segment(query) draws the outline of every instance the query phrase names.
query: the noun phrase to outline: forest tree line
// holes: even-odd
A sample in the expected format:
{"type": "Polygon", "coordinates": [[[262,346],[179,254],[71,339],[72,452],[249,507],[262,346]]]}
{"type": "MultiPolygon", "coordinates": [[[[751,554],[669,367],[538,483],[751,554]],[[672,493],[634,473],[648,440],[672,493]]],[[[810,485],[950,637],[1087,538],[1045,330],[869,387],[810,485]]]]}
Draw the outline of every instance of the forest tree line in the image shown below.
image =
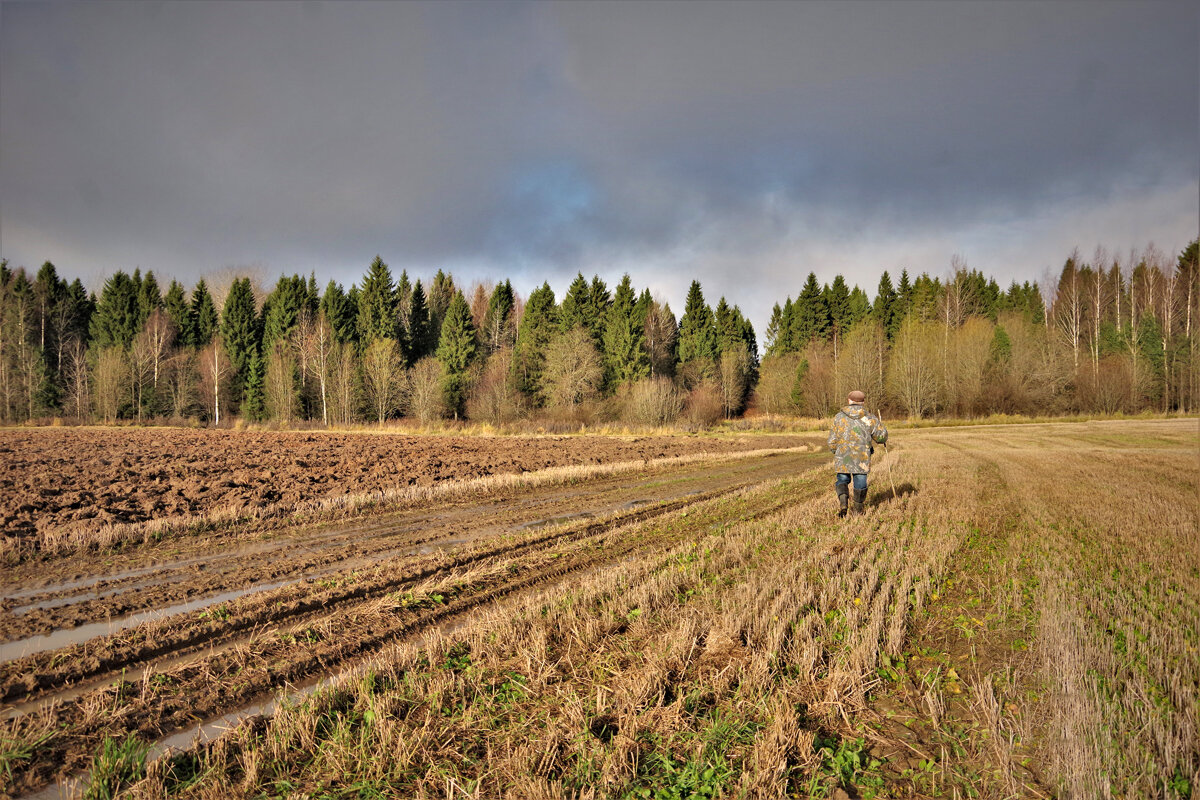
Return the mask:
{"type": "Polygon", "coordinates": [[[96,294],[60,277],[47,261],[33,276],[0,260],[0,416],[8,423],[59,417],[82,421],[193,419],[219,425],[238,419],[287,425],[307,420],[340,426],[409,416],[426,423],[450,417],[500,424],[522,419],[704,425],[754,409],[759,413],[827,416],[856,388],[866,392],[871,407],[907,417],[1196,410],[1200,395],[1200,278],[1195,241],[1173,258],[1152,247],[1122,256],[1097,248],[1088,260],[1072,252],[1048,294],[1035,283],[1013,283],[1007,288],[956,259],[946,277],[882,275],[873,298],[839,275],[823,286],[811,272],[798,294],[774,305],[760,351],[755,331],[740,309],[722,297],[713,307],[693,280],[681,317],[625,275],[612,290],[601,278],[577,275],[560,301],[547,283],[522,298],[507,281],[460,287],[442,270],[426,286],[375,257],[361,281],[347,289],[331,280],[321,292],[314,276],[282,276],[270,291],[257,290],[246,276],[214,289],[201,280],[189,290],[173,279],[164,290],[153,273],[117,271],[96,294]]]}

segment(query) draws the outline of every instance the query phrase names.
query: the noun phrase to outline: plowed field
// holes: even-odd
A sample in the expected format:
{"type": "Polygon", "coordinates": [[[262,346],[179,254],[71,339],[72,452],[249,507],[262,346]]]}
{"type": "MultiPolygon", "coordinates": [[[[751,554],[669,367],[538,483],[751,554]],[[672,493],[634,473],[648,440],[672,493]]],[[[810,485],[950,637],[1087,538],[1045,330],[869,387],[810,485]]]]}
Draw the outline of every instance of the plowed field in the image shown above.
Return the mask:
{"type": "Polygon", "coordinates": [[[444,437],[366,434],[225,431],[221,430],[83,428],[0,431],[0,552],[26,552],[113,526],[200,517],[218,512],[227,515],[284,513],[323,499],[507,473],[520,473],[570,465],[612,463],[687,455],[794,446],[799,440],[794,436],[554,437],[444,437]]]}
{"type": "MultiPolygon", "coordinates": [[[[313,686],[390,642],[423,635],[488,602],[516,593],[544,589],[573,576],[621,561],[637,550],[779,509],[792,498],[778,490],[763,504],[720,502],[753,487],[824,469],[824,459],[812,445],[748,457],[732,454],[561,483],[536,489],[498,487],[479,497],[445,500],[389,513],[369,513],[328,524],[248,533],[239,527],[130,548],[118,555],[78,553],[65,559],[27,561],[6,572],[0,614],[0,703],[8,704],[9,725],[22,726],[49,714],[71,732],[57,735],[17,768],[8,791],[32,788],[85,767],[103,737],[134,728],[148,738],[180,744],[234,716],[257,710],[274,689],[296,684],[313,686]],[[127,693],[133,685],[155,688],[135,700],[127,693]],[[683,524],[654,529],[653,524],[682,515],[683,524]],[[632,526],[645,531],[634,537],[613,535],[632,526]],[[96,715],[96,703],[119,709],[96,715]]],[[[538,439],[524,460],[502,440],[450,442],[460,459],[465,446],[492,453],[495,464],[560,464],[577,442],[538,439]]],[[[587,458],[688,451],[697,441],[660,442],[592,441],[587,458]]],[[[391,474],[421,474],[412,464],[395,463],[391,474]]],[[[399,444],[430,448],[430,441],[406,439],[399,444]]]]}
{"type": "MultiPolygon", "coordinates": [[[[875,461],[866,512],[836,518],[827,456],[818,437],[790,438],[791,448],[559,466],[510,479],[473,473],[423,492],[394,492],[303,513],[234,517],[96,548],[36,552],[4,569],[0,591],[0,797],[344,797],[667,798],[1193,797],[1200,782],[1200,562],[1194,420],[1134,421],[899,431],[875,461]]],[[[596,453],[634,443],[579,439],[596,453]]]]}

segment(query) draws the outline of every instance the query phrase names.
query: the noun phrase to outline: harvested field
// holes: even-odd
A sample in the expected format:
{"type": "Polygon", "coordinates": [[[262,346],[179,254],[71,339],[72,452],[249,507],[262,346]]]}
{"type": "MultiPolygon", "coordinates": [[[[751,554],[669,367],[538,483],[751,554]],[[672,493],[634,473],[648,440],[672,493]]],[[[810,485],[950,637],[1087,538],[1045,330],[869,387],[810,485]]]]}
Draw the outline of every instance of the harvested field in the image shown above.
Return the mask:
{"type": "Polygon", "coordinates": [[[575,465],[637,461],[689,455],[796,446],[803,438],[794,436],[494,437],[412,436],[386,433],[260,432],[158,428],[43,428],[0,431],[0,554],[26,553],[56,546],[116,526],[220,516],[282,514],[327,499],[465,479],[575,465]]]}
{"type": "Polygon", "coordinates": [[[480,485],[415,504],[358,506],[350,517],[305,526],[217,530],[19,564],[3,592],[0,695],[10,707],[0,733],[0,781],[13,797],[62,782],[98,796],[563,797],[1189,797],[1200,782],[1200,602],[1194,421],[931,429],[900,434],[877,465],[868,513],[836,520],[825,454],[808,449],[652,464],[577,480],[480,485]]]}

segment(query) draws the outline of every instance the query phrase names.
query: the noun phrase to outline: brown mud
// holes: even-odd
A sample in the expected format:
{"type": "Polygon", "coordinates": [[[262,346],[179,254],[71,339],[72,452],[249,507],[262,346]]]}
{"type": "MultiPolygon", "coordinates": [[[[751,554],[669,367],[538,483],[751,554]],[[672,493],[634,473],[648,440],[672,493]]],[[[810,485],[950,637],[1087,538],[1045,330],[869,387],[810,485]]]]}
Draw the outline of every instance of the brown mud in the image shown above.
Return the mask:
{"type": "Polygon", "coordinates": [[[269,507],[287,508],[326,498],[505,473],[519,473],[560,466],[642,460],[708,452],[717,453],[795,446],[801,439],[788,435],[599,437],[593,436],[485,437],[419,436],[385,433],[277,432],[151,428],[43,428],[0,430],[0,543],[10,550],[26,550],[47,533],[86,533],[115,525],[203,515],[218,510],[252,512],[269,507]]]}
{"type": "Polygon", "coordinates": [[[470,500],[455,500],[349,522],[273,533],[265,540],[173,541],[170,559],[148,547],[106,556],[79,554],[49,580],[29,570],[7,587],[3,620],[11,659],[0,664],[0,697],[11,706],[1,734],[13,742],[45,726],[49,736],[33,752],[13,763],[7,794],[34,790],[85,766],[102,739],[134,732],[150,742],[195,728],[198,720],[216,719],[256,707],[280,687],[313,684],[396,640],[424,634],[434,627],[513,593],[540,590],[564,578],[620,561],[638,548],[667,544],[707,528],[762,515],[826,487],[818,478],[824,456],[796,451],[768,457],[676,465],[547,489],[504,488],[470,500]],[[122,625],[122,618],[135,624],[81,642],[78,625],[122,625]],[[36,636],[76,634],[76,641],[35,652],[36,636]],[[781,491],[778,480],[809,474],[781,491]]]}

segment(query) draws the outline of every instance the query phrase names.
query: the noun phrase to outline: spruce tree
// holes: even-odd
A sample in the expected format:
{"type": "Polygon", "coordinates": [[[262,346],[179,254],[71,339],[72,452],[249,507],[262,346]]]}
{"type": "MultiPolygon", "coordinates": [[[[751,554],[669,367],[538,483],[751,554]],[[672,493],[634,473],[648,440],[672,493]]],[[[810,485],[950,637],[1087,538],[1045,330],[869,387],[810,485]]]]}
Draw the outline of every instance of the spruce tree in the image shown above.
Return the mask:
{"type": "Polygon", "coordinates": [[[738,332],[741,342],[745,344],[750,354],[752,371],[756,377],[759,360],[759,350],[755,332],[751,323],[742,313],[736,304],[733,309],[734,325],[738,332]]]}
{"type": "Polygon", "coordinates": [[[148,271],[142,281],[139,291],[139,328],[143,326],[153,311],[163,306],[163,300],[158,283],[152,271],[148,271]]]}
{"type": "Polygon", "coordinates": [[[829,312],[826,306],[821,287],[817,281],[815,274],[811,272],[793,308],[791,339],[794,350],[801,350],[812,340],[822,340],[827,337],[829,330],[829,312]]]}
{"type": "Polygon", "coordinates": [[[331,327],[335,340],[339,342],[349,342],[354,340],[357,308],[351,303],[341,285],[331,279],[320,301],[319,310],[323,312],[331,327]]]}
{"type": "Polygon", "coordinates": [[[610,387],[633,382],[649,374],[649,360],[645,350],[644,318],[640,319],[637,313],[637,303],[629,275],[625,274],[617,287],[612,304],[608,311],[603,340],[603,351],[606,385],[610,387]]]}
{"type": "Polygon", "coordinates": [[[634,307],[634,314],[635,322],[644,329],[646,323],[651,309],[653,305],[653,300],[648,287],[639,295],[634,307]]]}
{"type": "Polygon", "coordinates": [[[850,292],[844,279],[839,273],[823,293],[826,307],[828,312],[831,334],[839,340],[850,327],[850,292]]]}
{"type": "Polygon", "coordinates": [[[542,393],[542,378],[547,350],[559,327],[554,293],[547,282],[530,294],[519,326],[512,361],[512,370],[517,388],[528,397],[535,406],[544,405],[545,399],[542,393]]]}
{"type": "Polygon", "coordinates": [[[457,291],[452,277],[439,270],[432,281],[428,297],[430,328],[430,341],[428,346],[430,352],[436,349],[441,329],[447,309],[457,291]]]}
{"type": "Polygon", "coordinates": [[[190,340],[195,347],[201,348],[205,347],[210,343],[218,328],[218,317],[214,302],[204,279],[200,279],[192,293],[189,335],[190,340]]]}
{"type": "Polygon", "coordinates": [[[588,298],[584,308],[584,323],[598,349],[602,350],[603,338],[608,313],[612,303],[612,298],[604,281],[600,279],[598,275],[594,275],[588,290],[588,298]]]}
{"type": "Polygon", "coordinates": [[[446,311],[436,355],[443,366],[443,387],[446,406],[458,419],[465,403],[468,386],[468,370],[476,354],[476,333],[467,301],[461,292],[457,292],[446,311]]]}
{"type": "Polygon", "coordinates": [[[856,286],[851,290],[847,306],[846,329],[848,330],[870,314],[871,306],[868,296],[860,287],[856,286]]]}
{"type": "Polygon", "coordinates": [[[138,288],[127,273],[118,270],[104,285],[90,327],[90,337],[95,347],[102,348],[111,346],[128,347],[139,331],[138,288]]]}
{"type": "Polygon", "coordinates": [[[386,263],[377,255],[372,262],[366,276],[359,296],[357,326],[360,343],[365,346],[375,339],[382,338],[396,339],[397,333],[397,311],[395,289],[390,271],[386,263]]]}
{"type": "Polygon", "coordinates": [[[773,355],[779,346],[779,339],[781,327],[782,310],[780,305],[776,302],[773,306],[768,322],[765,333],[766,355],[773,355]]]}
{"type": "Polygon", "coordinates": [[[186,339],[189,332],[189,321],[190,311],[185,292],[181,284],[173,278],[164,297],[164,308],[168,318],[176,330],[176,341],[182,346],[190,346],[191,342],[186,339]]]}
{"type": "Polygon", "coordinates": [[[230,389],[234,398],[240,398],[248,379],[252,361],[259,351],[260,335],[255,300],[249,278],[241,278],[233,281],[223,309],[221,324],[221,335],[233,372],[230,383],[230,389]]]}
{"type": "Polygon", "coordinates": [[[256,346],[249,361],[243,388],[241,403],[241,413],[248,421],[263,421],[266,417],[265,392],[265,363],[260,351],[256,346]]]}
{"type": "Polygon", "coordinates": [[[568,288],[559,310],[559,319],[560,331],[565,333],[577,327],[588,328],[589,307],[591,300],[590,287],[581,272],[577,276],[568,288]]]}
{"type": "Polygon", "coordinates": [[[729,305],[723,295],[719,300],[714,313],[714,319],[717,341],[717,354],[718,358],[726,351],[743,343],[743,334],[740,310],[729,305]]]}
{"type": "Polygon", "coordinates": [[[896,288],[897,292],[898,313],[902,319],[907,316],[910,309],[913,289],[907,269],[902,269],[901,277],[899,283],[896,288]]]}
{"type": "Polygon", "coordinates": [[[897,299],[890,276],[886,270],[881,275],[873,308],[871,312],[883,328],[888,339],[893,339],[902,320],[898,318],[896,305],[897,299]]]}
{"type": "Polygon", "coordinates": [[[407,355],[408,363],[413,364],[432,352],[429,313],[425,292],[420,279],[413,286],[410,302],[409,313],[409,351],[407,355]]]}
{"type": "Polygon", "coordinates": [[[693,280],[688,291],[684,314],[680,321],[678,339],[678,358],[681,365],[695,364],[702,374],[710,374],[716,354],[717,344],[713,313],[710,307],[705,303],[700,283],[693,280]]]}
{"type": "Polygon", "coordinates": [[[780,317],[779,326],[778,343],[776,352],[780,354],[794,353],[797,349],[793,341],[794,318],[796,313],[794,301],[788,296],[785,301],[780,317]]]}
{"type": "Polygon", "coordinates": [[[262,339],[264,352],[269,352],[274,343],[286,340],[297,326],[301,315],[308,308],[309,292],[305,279],[298,275],[280,277],[274,289],[264,301],[262,339]]]}

